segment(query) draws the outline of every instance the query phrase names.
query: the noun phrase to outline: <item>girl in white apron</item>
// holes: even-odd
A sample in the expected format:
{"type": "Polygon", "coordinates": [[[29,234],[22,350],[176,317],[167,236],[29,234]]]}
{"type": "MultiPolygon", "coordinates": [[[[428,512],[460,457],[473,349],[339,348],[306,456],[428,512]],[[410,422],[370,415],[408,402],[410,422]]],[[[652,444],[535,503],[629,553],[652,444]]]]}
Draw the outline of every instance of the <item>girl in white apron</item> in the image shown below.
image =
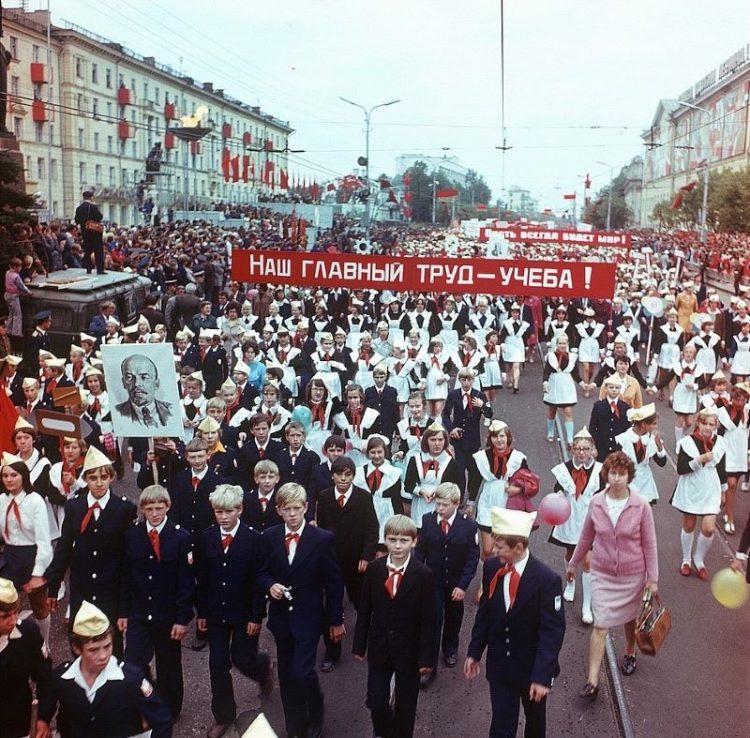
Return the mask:
{"type": "Polygon", "coordinates": [[[747,384],[743,383],[733,387],[730,394],[731,404],[727,407],[723,407],[717,410],[718,426],[718,433],[723,438],[726,447],[725,464],[725,469],[727,477],[727,487],[725,492],[722,496],[724,504],[724,532],[731,536],[736,532],[735,521],[735,509],[737,489],[740,477],[748,472],[748,440],[750,436],[747,404],[750,397],[750,388],[747,384]]]}
{"type": "Polygon", "coordinates": [[[723,437],[716,435],[718,420],[714,408],[704,408],[696,417],[696,433],[680,438],[677,463],[678,482],[671,504],[682,513],[681,545],[682,551],[681,576],[691,576],[691,561],[699,578],[704,581],[709,580],[709,573],[705,565],[705,559],[714,537],[715,526],[721,503],[721,491],[726,483],[725,461],[726,447],[723,437]],[[692,553],[697,519],[700,515],[701,524],[694,552],[692,553]]]}
{"type": "Polygon", "coordinates": [[[370,334],[366,332],[361,334],[359,347],[352,355],[352,360],[356,369],[353,382],[360,385],[364,389],[366,389],[374,384],[372,373],[375,367],[383,361],[383,357],[372,348],[370,334]]]}
{"type": "MultiPolygon", "coordinates": [[[[585,319],[575,326],[578,344],[578,360],[581,371],[582,380],[588,384],[592,381],[596,365],[601,361],[605,340],[605,325],[596,321],[594,309],[586,308],[583,314],[585,319]]],[[[586,391],[583,396],[588,397],[590,392],[586,391]]]]}
{"type": "Polygon", "coordinates": [[[628,312],[623,315],[623,323],[616,328],[615,333],[615,338],[622,338],[628,347],[628,353],[631,357],[631,361],[636,362],[640,356],[638,351],[640,335],[640,329],[638,325],[634,323],[632,313],[628,312]]]}
{"type": "Polygon", "coordinates": [[[489,309],[489,300],[484,296],[480,296],[477,300],[477,309],[475,313],[470,314],[468,323],[470,328],[475,336],[478,343],[481,344],[485,342],[488,331],[496,329],[498,324],[495,317],[489,309]]]}
{"type": "Polygon", "coordinates": [[[86,371],[84,388],[85,411],[99,426],[103,435],[113,433],[110,402],[106,389],[103,372],[90,366],[86,371]]]}
{"type": "MultiPolygon", "coordinates": [[[[685,343],[685,333],[677,321],[678,313],[673,307],[666,314],[667,322],[654,330],[653,339],[653,350],[658,370],[657,380],[661,382],[678,360],[685,343]]],[[[669,401],[673,401],[673,382],[669,390],[669,401]]],[[[659,399],[664,400],[663,392],[659,392],[659,399]]]]}
{"type": "Polygon", "coordinates": [[[394,387],[397,392],[397,401],[399,405],[400,416],[403,417],[405,407],[411,392],[411,383],[410,376],[416,365],[414,361],[406,357],[406,345],[402,342],[395,342],[393,345],[392,355],[388,357],[385,361],[388,368],[388,385],[394,387]]]}
{"type": "MultiPolygon", "coordinates": [[[[484,352],[478,348],[476,337],[472,333],[467,332],[462,339],[460,348],[456,355],[458,360],[457,367],[462,368],[472,369],[475,376],[472,388],[480,392],[481,386],[479,376],[484,370],[484,352]]],[[[461,385],[457,375],[453,389],[461,389],[461,385]]]]}
{"type": "Polygon", "coordinates": [[[425,396],[430,406],[430,414],[436,417],[440,417],[448,392],[449,375],[453,364],[451,357],[444,349],[442,339],[435,336],[430,342],[427,353],[422,357],[422,371],[424,378],[425,396]]]}
{"type": "MultiPolygon", "coordinates": [[[[571,507],[571,514],[566,521],[553,527],[549,539],[551,543],[565,548],[564,560],[566,569],[579,540],[590,502],[594,494],[598,493],[603,487],[600,477],[602,463],[594,460],[594,442],[589,430],[585,427],[574,436],[572,447],[572,458],[552,468],[551,472],[555,480],[554,493],[565,495],[571,507]]],[[[582,586],[582,620],[584,624],[593,624],[593,615],[591,609],[591,580],[590,567],[591,552],[583,559],[582,586]]],[[[567,583],[563,595],[566,602],[574,602],[576,585],[574,579],[567,583]]]]}
{"type": "Polygon", "coordinates": [[[732,337],[730,347],[730,355],[731,377],[733,384],[741,381],[745,381],[750,374],[750,319],[745,319],[741,322],[740,332],[732,337]]]}
{"type": "MultiPolygon", "coordinates": [[[[513,389],[513,393],[518,394],[521,364],[525,362],[527,348],[526,343],[531,327],[528,322],[521,320],[521,306],[515,302],[511,305],[510,312],[511,317],[503,323],[499,341],[501,349],[502,358],[506,366],[507,372],[509,366],[510,379],[513,389]]],[[[506,372],[506,381],[508,377],[506,372]]]]}
{"type": "MultiPolygon", "coordinates": [[[[484,361],[483,372],[479,378],[482,392],[486,395],[488,402],[492,403],[496,396],[496,391],[502,388],[501,353],[501,349],[498,343],[498,333],[492,329],[486,336],[486,342],[484,348],[484,361]]],[[[485,419],[485,424],[489,426],[489,419],[485,419]]]]}
{"type": "Polygon", "coordinates": [[[187,392],[187,396],[181,400],[181,410],[183,426],[183,442],[188,443],[194,436],[195,430],[200,423],[207,415],[207,399],[203,393],[204,384],[202,372],[198,371],[189,375],[186,382],[187,392]]]}
{"type": "Polygon", "coordinates": [[[43,495],[47,504],[51,537],[53,541],[60,537],[64,518],[64,503],[86,485],[81,476],[86,448],[86,442],[79,439],[64,437],[62,441],[62,461],[53,464],[49,469],[48,485],[46,490],[39,487],[36,491],[43,495]]]}
{"type": "Polygon", "coordinates": [[[702,407],[715,407],[717,411],[723,407],[728,407],[730,404],[730,394],[728,390],[728,381],[722,371],[717,371],[709,381],[708,392],[704,393],[700,398],[700,403],[702,407]]]}
{"type": "Polygon", "coordinates": [[[285,426],[291,419],[291,413],[284,407],[280,403],[280,388],[271,382],[267,382],[262,389],[260,398],[258,398],[256,411],[267,418],[269,425],[269,436],[277,440],[282,440],[285,426]]]}
{"type": "Polygon", "coordinates": [[[459,333],[463,332],[463,327],[460,313],[456,309],[455,299],[451,296],[445,297],[445,309],[437,315],[440,328],[439,334],[443,341],[446,350],[454,352],[458,351],[459,347],[459,333]]]}
{"type": "Polygon", "coordinates": [[[389,338],[392,344],[397,341],[404,340],[404,331],[405,313],[399,299],[395,298],[389,302],[388,307],[384,315],[384,321],[387,323],[389,331],[389,338]]]}
{"type": "Polygon", "coordinates": [[[554,314],[548,317],[545,322],[545,330],[544,337],[548,344],[549,350],[554,351],[559,336],[564,335],[570,340],[570,323],[567,319],[567,310],[563,305],[555,309],[554,314]]]}
{"type": "Polygon", "coordinates": [[[422,438],[428,427],[435,423],[434,419],[426,415],[426,402],[422,393],[416,392],[411,394],[408,400],[408,407],[406,415],[397,425],[397,437],[399,444],[399,450],[394,453],[392,458],[403,463],[404,472],[411,458],[420,452],[422,438]]]}
{"type": "Polygon", "coordinates": [[[355,350],[360,346],[362,336],[367,332],[369,336],[369,318],[361,314],[360,311],[363,305],[362,301],[355,299],[351,300],[350,314],[346,318],[348,333],[346,344],[350,349],[355,350]]]}
{"type": "Polygon", "coordinates": [[[297,399],[299,392],[299,388],[296,369],[292,364],[301,354],[300,349],[292,346],[289,337],[289,331],[284,326],[277,330],[278,343],[267,352],[267,363],[276,364],[283,369],[283,373],[282,382],[289,391],[292,398],[297,399]]]}
{"type": "Polygon", "coordinates": [[[492,553],[494,542],[491,530],[491,507],[506,507],[507,499],[506,482],[520,468],[528,468],[526,456],[518,450],[512,448],[513,440],[512,434],[506,423],[495,419],[489,426],[486,447],[473,454],[469,470],[468,492],[469,506],[473,507],[476,503],[476,521],[481,533],[482,545],[482,559],[488,558],[492,553]]]}
{"type": "Polygon", "coordinates": [[[51,463],[34,445],[38,437],[35,428],[22,418],[20,416],[15,424],[11,439],[16,448],[17,454],[26,465],[29,472],[30,483],[33,488],[47,489],[49,485],[49,474],[51,463]]]}
{"type": "Polygon", "coordinates": [[[389,329],[388,325],[385,321],[381,321],[376,325],[377,335],[374,339],[373,337],[372,346],[376,352],[386,359],[392,355],[393,345],[389,335],[389,329]]]}
{"type": "Polygon", "coordinates": [[[429,341],[433,314],[425,309],[427,304],[425,298],[420,296],[415,301],[415,309],[406,313],[409,329],[418,329],[421,343],[425,344],[429,341]]]}
{"type": "Polygon", "coordinates": [[[334,407],[334,401],[330,398],[328,389],[323,379],[315,374],[305,388],[305,400],[304,405],[310,409],[312,416],[311,424],[306,432],[305,446],[316,453],[320,458],[324,458],[323,445],[326,439],[330,436],[333,425],[334,407]]]}
{"type": "Polygon", "coordinates": [[[322,333],[319,337],[319,349],[311,355],[311,359],[317,376],[324,381],[329,390],[333,398],[341,399],[342,395],[342,387],[339,372],[346,372],[346,366],[340,360],[340,354],[334,360],[334,343],[333,336],[329,333],[322,333]]]}
{"type": "Polygon", "coordinates": [[[635,475],[633,480],[630,484],[630,488],[638,493],[652,504],[656,504],[659,497],[657,486],[650,465],[651,459],[660,467],[665,466],[667,459],[665,448],[657,427],[658,419],[654,402],[639,408],[632,408],[627,411],[627,418],[633,425],[626,431],[618,435],[615,439],[621,450],[635,463],[635,475]]]}
{"type": "Polygon", "coordinates": [[[346,453],[354,462],[357,467],[367,462],[365,452],[367,444],[367,438],[379,431],[379,412],[371,408],[365,408],[364,390],[358,385],[352,384],[346,388],[346,408],[334,416],[334,426],[342,436],[351,442],[351,450],[346,453]]]}
{"type": "Polygon", "coordinates": [[[403,512],[402,482],[400,470],[392,465],[387,458],[387,443],[385,438],[379,435],[375,435],[368,438],[366,450],[368,460],[363,466],[358,466],[353,483],[357,487],[369,490],[372,496],[375,509],[379,524],[379,532],[378,549],[381,553],[386,551],[385,544],[384,528],[386,523],[392,516],[403,512]]]}
{"type": "Polygon", "coordinates": [[[723,348],[720,336],[713,331],[713,320],[710,316],[706,316],[701,322],[701,330],[699,334],[690,339],[689,343],[696,347],[696,353],[697,373],[710,377],[717,371],[717,363],[721,355],[723,348]]]}
{"type": "Polygon", "coordinates": [[[85,352],[82,347],[75,345],[71,345],[70,350],[70,363],[66,364],[64,370],[65,376],[78,387],[82,387],[84,383],[84,377],[87,366],[85,359],[85,352]]]}
{"type": "Polygon", "coordinates": [[[435,489],[442,482],[453,482],[463,489],[463,481],[457,464],[447,449],[449,441],[448,432],[435,421],[424,433],[420,445],[420,452],[411,458],[407,467],[403,492],[405,514],[409,515],[418,527],[421,528],[423,516],[435,510],[435,489]]]}
{"type": "Polygon", "coordinates": [[[573,435],[573,409],[577,402],[577,391],[576,384],[581,383],[584,389],[593,389],[592,385],[584,385],[581,381],[576,364],[576,354],[569,352],[569,341],[566,333],[560,333],[557,337],[555,343],[556,349],[548,351],[543,368],[543,401],[547,408],[547,441],[554,441],[554,433],[555,419],[558,409],[562,410],[566,437],[564,443],[571,444],[573,435]]]}

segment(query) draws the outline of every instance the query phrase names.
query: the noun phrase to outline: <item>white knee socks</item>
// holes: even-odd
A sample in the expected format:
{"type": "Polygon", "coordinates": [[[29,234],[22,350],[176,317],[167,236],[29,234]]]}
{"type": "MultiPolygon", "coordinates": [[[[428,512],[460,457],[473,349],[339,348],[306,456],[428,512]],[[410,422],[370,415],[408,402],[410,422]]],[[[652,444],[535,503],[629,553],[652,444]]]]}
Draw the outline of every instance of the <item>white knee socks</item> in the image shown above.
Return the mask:
{"type": "Polygon", "coordinates": [[[682,551],[682,563],[690,565],[691,561],[691,555],[694,537],[694,532],[686,532],[681,530],[680,536],[682,551]]]}
{"type": "Polygon", "coordinates": [[[566,440],[568,444],[572,444],[574,432],[574,421],[565,421],[564,425],[567,438],[566,440]]]}
{"type": "Polygon", "coordinates": [[[51,616],[49,615],[44,618],[36,621],[45,644],[49,644],[49,643],[51,616]]]}
{"type": "Polygon", "coordinates": [[[555,422],[553,418],[553,420],[547,419],[547,437],[549,438],[553,438],[555,433],[555,422]]]}
{"type": "Polygon", "coordinates": [[[693,558],[696,568],[700,568],[705,566],[705,556],[710,548],[713,540],[713,534],[709,536],[699,533],[694,555],[693,558]]]}
{"type": "Polygon", "coordinates": [[[582,618],[585,623],[589,623],[593,622],[591,607],[591,572],[582,572],[582,618]]]}

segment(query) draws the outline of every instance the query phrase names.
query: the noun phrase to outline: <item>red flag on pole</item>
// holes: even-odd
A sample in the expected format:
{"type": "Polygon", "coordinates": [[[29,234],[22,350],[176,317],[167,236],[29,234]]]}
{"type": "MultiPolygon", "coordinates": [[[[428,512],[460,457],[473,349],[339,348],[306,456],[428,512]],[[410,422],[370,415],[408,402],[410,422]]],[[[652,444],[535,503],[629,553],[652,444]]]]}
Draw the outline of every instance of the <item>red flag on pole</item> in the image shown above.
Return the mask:
{"type": "Polygon", "coordinates": [[[225,182],[228,182],[230,178],[230,163],[231,155],[229,149],[225,147],[222,151],[221,162],[221,167],[225,182]]]}
{"type": "Polygon", "coordinates": [[[564,194],[563,197],[564,200],[575,200],[576,198],[576,193],[572,193],[570,194],[564,194]]]}

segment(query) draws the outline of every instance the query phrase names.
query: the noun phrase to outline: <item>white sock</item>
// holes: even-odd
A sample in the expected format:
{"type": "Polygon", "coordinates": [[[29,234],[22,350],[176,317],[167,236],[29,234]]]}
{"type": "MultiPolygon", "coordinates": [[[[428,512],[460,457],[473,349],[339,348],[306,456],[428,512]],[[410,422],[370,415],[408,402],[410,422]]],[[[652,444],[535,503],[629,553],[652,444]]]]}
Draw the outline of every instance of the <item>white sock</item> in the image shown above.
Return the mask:
{"type": "Polygon", "coordinates": [[[706,536],[701,533],[700,532],[693,557],[696,567],[700,568],[705,566],[705,556],[711,546],[713,539],[713,534],[710,536],[706,536]]]}
{"type": "Polygon", "coordinates": [[[683,436],[683,428],[680,426],[675,426],[675,440],[677,445],[682,438],[683,436]]]}
{"type": "Polygon", "coordinates": [[[564,424],[565,428],[565,432],[567,437],[567,443],[572,444],[573,437],[574,433],[574,421],[566,421],[564,424]]]}
{"type": "Polygon", "coordinates": [[[555,421],[553,420],[547,419],[547,437],[550,438],[554,437],[555,425],[555,421]]]}
{"type": "Polygon", "coordinates": [[[680,533],[680,538],[682,550],[682,563],[690,564],[691,560],[691,555],[694,537],[694,532],[686,532],[682,529],[680,533]]]}
{"type": "Polygon", "coordinates": [[[37,620],[37,624],[39,628],[45,644],[49,644],[50,629],[51,621],[51,616],[49,615],[44,618],[37,620]]]}
{"type": "Polygon", "coordinates": [[[582,612],[590,611],[591,607],[591,572],[582,572],[582,612]]]}

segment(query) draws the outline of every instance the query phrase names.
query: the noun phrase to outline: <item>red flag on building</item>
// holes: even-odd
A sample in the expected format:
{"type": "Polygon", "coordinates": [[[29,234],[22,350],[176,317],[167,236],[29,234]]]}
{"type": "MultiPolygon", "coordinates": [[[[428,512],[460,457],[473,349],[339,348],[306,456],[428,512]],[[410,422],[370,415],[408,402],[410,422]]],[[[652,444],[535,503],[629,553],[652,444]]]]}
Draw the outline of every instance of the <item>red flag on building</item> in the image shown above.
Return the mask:
{"type": "Polygon", "coordinates": [[[280,168],[280,185],[281,189],[288,190],[289,188],[289,179],[288,174],[284,168],[280,168]]]}
{"type": "Polygon", "coordinates": [[[221,167],[225,182],[228,182],[230,178],[230,163],[231,155],[229,149],[225,147],[222,151],[221,160],[221,167]]]}
{"type": "Polygon", "coordinates": [[[684,196],[686,192],[690,192],[697,186],[697,182],[691,182],[681,187],[676,196],[672,204],[671,209],[677,210],[681,208],[683,204],[684,200],[684,196]]]}
{"type": "Polygon", "coordinates": [[[249,179],[249,174],[250,156],[246,154],[242,156],[242,181],[247,183],[249,179]]]}
{"type": "Polygon", "coordinates": [[[450,198],[457,197],[459,193],[457,189],[451,188],[444,189],[439,189],[436,195],[438,199],[446,199],[450,198]]]}
{"type": "Polygon", "coordinates": [[[232,182],[238,182],[240,177],[239,170],[240,163],[240,159],[239,154],[231,159],[231,164],[232,182]]]}

